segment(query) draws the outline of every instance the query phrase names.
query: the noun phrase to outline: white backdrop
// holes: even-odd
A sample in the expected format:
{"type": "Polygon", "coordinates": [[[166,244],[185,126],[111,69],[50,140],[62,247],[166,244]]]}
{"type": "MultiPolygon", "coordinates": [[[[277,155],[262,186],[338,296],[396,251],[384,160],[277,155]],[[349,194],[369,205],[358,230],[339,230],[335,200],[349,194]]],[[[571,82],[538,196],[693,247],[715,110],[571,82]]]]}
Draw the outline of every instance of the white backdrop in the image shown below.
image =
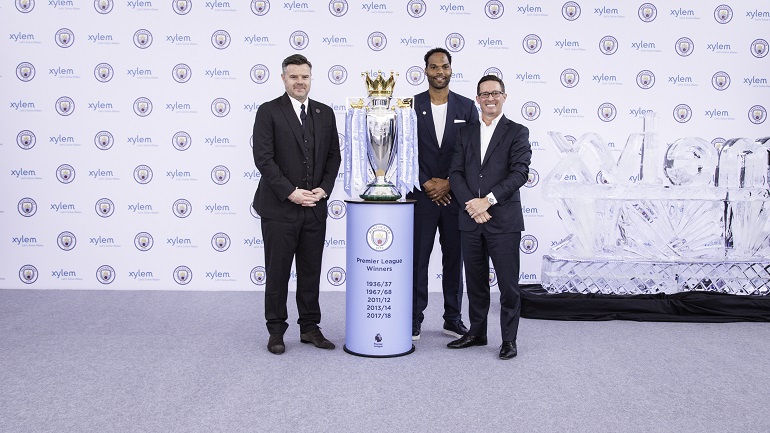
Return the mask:
{"type": "MultiPolygon", "coordinates": [[[[598,2],[446,0],[308,1],[10,0],[0,4],[0,26],[8,36],[1,39],[0,96],[5,104],[0,121],[0,288],[246,290],[262,289],[263,253],[259,219],[249,209],[259,177],[252,160],[249,138],[257,106],[283,93],[279,62],[291,53],[301,52],[314,64],[311,97],[333,106],[343,133],[346,96],[366,96],[361,71],[394,70],[400,74],[394,96],[410,96],[428,88],[422,71],[424,52],[437,45],[453,52],[452,90],[472,98],[478,78],[489,72],[500,73],[507,86],[506,115],[531,129],[533,179],[522,193],[530,248],[523,248],[521,282],[539,282],[541,258],[565,233],[551,205],[542,198],[539,183],[560,157],[546,135],[551,129],[576,138],[589,130],[602,135],[617,158],[629,133],[641,130],[639,114],[651,109],[659,113],[661,138],[667,143],[684,136],[699,136],[716,143],[728,138],[770,136],[766,109],[770,103],[768,51],[770,4],[753,1],[598,2]]],[[[332,196],[323,273],[345,270],[345,197],[340,178],[332,196]]],[[[432,260],[431,290],[440,290],[440,260],[432,260]]],[[[326,279],[322,290],[344,290],[344,281],[326,279]]]]}

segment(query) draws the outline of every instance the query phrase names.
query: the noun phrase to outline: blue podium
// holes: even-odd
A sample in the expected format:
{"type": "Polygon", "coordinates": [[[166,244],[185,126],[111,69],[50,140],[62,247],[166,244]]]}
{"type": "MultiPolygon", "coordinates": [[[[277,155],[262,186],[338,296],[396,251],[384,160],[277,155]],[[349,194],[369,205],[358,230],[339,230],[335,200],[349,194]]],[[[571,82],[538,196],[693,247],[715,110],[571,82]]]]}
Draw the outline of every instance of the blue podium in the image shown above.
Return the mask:
{"type": "Polygon", "coordinates": [[[400,201],[366,201],[346,200],[347,206],[346,241],[346,331],[344,351],[353,355],[369,357],[396,357],[412,353],[415,349],[411,339],[412,326],[413,282],[413,238],[414,200],[400,201]]]}

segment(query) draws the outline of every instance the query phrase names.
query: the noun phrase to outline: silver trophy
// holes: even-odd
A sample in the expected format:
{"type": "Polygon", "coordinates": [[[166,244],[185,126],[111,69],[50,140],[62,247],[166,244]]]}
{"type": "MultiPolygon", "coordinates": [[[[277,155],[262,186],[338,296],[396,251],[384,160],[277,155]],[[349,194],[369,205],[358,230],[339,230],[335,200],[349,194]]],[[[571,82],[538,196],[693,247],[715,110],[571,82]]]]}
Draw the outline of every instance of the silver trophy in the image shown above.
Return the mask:
{"type": "MultiPolygon", "coordinates": [[[[366,142],[367,158],[374,175],[374,180],[368,184],[364,192],[358,196],[367,201],[394,201],[402,197],[391,180],[394,170],[392,169],[396,154],[397,116],[391,104],[396,74],[391,71],[390,76],[386,81],[383,77],[382,72],[378,71],[377,77],[373,80],[367,72],[361,73],[365,78],[369,99],[369,103],[366,107],[366,142]]],[[[350,103],[355,108],[364,108],[364,101],[360,100],[356,103],[350,103]]],[[[410,106],[410,100],[404,101],[396,101],[399,107],[410,106]]]]}

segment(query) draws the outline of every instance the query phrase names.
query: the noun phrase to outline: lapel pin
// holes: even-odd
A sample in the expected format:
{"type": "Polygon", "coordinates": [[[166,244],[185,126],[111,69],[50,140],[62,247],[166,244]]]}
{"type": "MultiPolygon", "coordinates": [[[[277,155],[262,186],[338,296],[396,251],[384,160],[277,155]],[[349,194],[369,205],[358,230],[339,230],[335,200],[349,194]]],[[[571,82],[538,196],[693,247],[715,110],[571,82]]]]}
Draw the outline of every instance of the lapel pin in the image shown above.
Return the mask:
{"type": "Polygon", "coordinates": [[[316,113],[320,113],[320,109],[316,108],[315,111],[316,113]]]}
{"type": "Polygon", "coordinates": [[[424,111],[421,113],[424,115],[426,115],[426,112],[424,111]]]}

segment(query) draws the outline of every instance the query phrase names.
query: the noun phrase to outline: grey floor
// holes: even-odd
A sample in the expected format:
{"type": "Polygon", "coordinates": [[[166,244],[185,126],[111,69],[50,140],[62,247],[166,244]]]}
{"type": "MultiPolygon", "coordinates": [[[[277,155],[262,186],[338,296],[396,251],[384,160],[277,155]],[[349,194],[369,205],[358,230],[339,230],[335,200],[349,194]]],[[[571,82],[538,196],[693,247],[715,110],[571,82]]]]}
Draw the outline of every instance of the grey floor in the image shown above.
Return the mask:
{"type": "Polygon", "coordinates": [[[677,323],[521,321],[518,358],[505,362],[496,358],[500,335],[496,313],[490,316],[490,346],[455,351],[445,348],[450,338],[441,333],[441,295],[432,292],[422,338],[413,354],[399,358],[370,359],[351,356],[340,349],[344,341],[344,292],[322,292],[323,330],[339,347],[331,353],[299,343],[297,326],[292,323],[286,335],[287,353],[279,357],[266,352],[261,292],[194,292],[34,291],[0,290],[0,432],[487,432],[770,432],[767,404],[770,397],[770,323],[693,324],[677,323]]]}

